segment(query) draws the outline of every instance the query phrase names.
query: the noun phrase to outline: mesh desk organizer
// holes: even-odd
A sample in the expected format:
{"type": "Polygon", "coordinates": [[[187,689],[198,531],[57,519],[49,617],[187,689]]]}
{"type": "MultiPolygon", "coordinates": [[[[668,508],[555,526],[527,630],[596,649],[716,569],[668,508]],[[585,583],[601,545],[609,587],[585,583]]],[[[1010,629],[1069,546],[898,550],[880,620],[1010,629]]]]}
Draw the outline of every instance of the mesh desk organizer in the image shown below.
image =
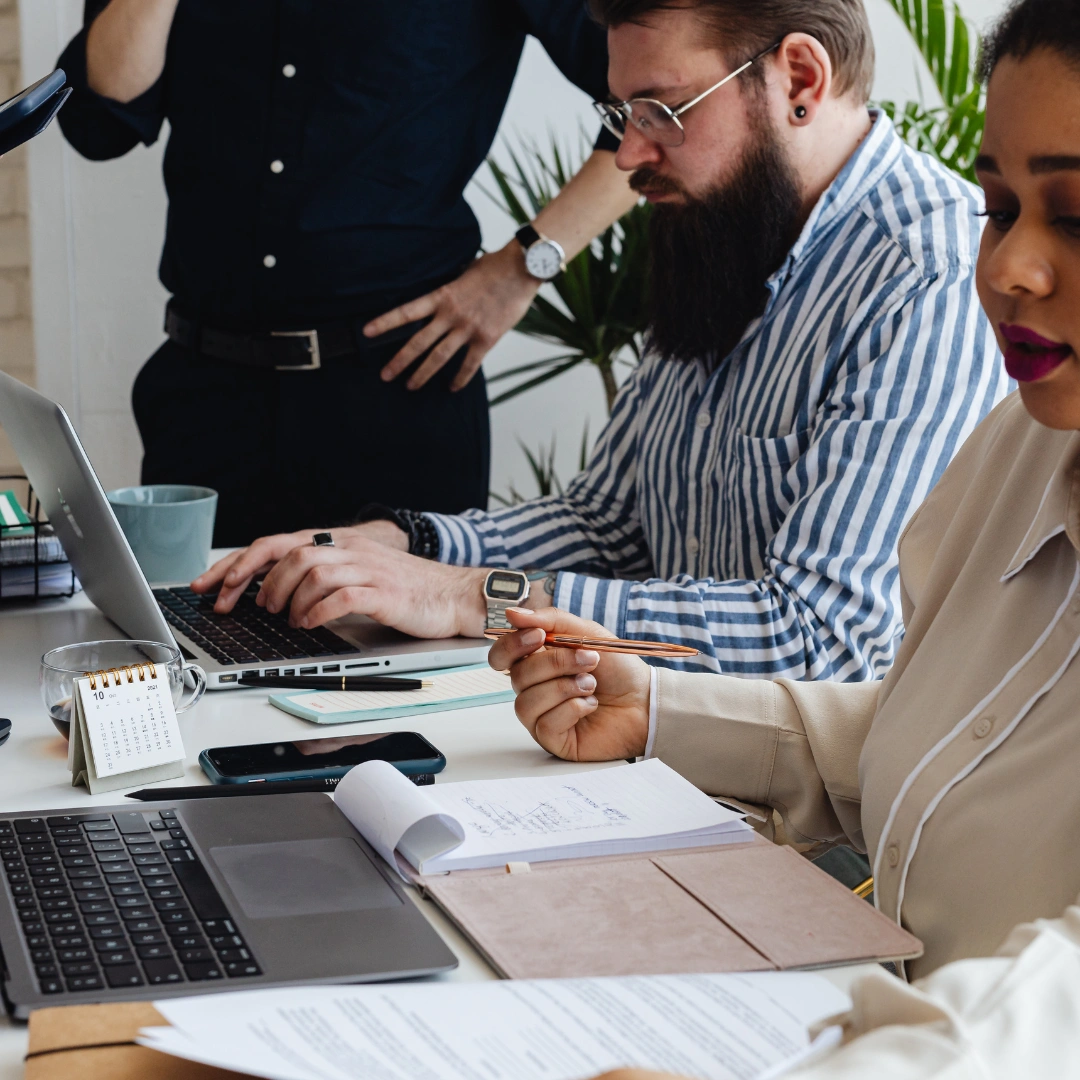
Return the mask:
{"type": "Polygon", "coordinates": [[[51,525],[44,519],[40,503],[26,477],[18,474],[0,475],[0,492],[13,487],[25,490],[25,500],[20,503],[29,521],[7,525],[0,517],[0,602],[25,601],[59,597],[72,597],[78,588],[75,573],[51,525]]]}

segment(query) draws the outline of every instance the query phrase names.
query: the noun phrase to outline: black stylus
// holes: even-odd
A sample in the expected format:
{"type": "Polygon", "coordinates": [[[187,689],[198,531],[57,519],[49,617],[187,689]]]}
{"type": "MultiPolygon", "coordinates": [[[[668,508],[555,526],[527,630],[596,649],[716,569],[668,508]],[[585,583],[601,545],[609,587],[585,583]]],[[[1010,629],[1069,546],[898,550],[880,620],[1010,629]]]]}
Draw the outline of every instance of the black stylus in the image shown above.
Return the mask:
{"type": "Polygon", "coordinates": [[[162,801],[222,797],[313,792],[333,792],[341,781],[339,777],[294,781],[258,781],[239,783],[215,784],[186,787],[165,787],[158,789],[142,789],[126,794],[127,798],[142,801],[162,801]]]}
{"type": "MultiPolygon", "coordinates": [[[[176,800],[314,792],[333,792],[342,778],[323,778],[295,781],[253,781],[237,783],[203,785],[187,787],[165,787],[158,789],[142,789],[126,794],[127,798],[145,802],[156,802],[176,800]]],[[[431,786],[434,782],[434,773],[407,774],[407,778],[418,786],[431,786]]]]}
{"type": "Polygon", "coordinates": [[[242,686],[269,689],[300,689],[334,691],[407,691],[419,690],[431,685],[430,681],[424,680],[378,676],[275,676],[266,677],[242,676],[237,683],[242,686]]]}

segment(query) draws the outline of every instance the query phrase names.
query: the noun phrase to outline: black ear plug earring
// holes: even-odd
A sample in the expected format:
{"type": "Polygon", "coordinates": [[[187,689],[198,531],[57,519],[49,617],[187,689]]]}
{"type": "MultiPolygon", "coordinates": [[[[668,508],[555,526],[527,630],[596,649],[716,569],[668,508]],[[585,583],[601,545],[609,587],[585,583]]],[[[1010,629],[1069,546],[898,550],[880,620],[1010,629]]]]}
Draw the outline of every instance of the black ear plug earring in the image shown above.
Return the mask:
{"type": "Polygon", "coordinates": [[[807,112],[806,107],[800,105],[795,107],[794,112],[795,118],[799,120],[805,119],[807,112]]]}

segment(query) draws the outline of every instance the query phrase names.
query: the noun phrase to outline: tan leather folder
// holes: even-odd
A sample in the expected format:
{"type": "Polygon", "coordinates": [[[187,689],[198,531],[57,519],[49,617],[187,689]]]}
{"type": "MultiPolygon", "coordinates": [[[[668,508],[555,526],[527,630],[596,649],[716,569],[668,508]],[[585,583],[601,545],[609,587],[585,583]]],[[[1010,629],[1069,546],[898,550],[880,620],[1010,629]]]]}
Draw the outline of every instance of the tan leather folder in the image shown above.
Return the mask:
{"type": "Polygon", "coordinates": [[[240,1074],[176,1058],[135,1044],[134,1040],[142,1027],[165,1025],[166,1021],[150,1003],[126,1003],[109,1005],[86,1005],[39,1009],[31,1014],[29,1022],[29,1043],[24,1080],[188,1080],[239,1080],[240,1074]]]}
{"type": "Polygon", "coordinates": [[[791,849],[756,838],[749,843],[651,855],[618,856],[532,864],[528,873],[507,873],[505,868],[415,877],[419,886],[442,908],[502,976],[515,979],[804,969],[872,961],[908,959],[922,954],[920,941],[791,849]]]}

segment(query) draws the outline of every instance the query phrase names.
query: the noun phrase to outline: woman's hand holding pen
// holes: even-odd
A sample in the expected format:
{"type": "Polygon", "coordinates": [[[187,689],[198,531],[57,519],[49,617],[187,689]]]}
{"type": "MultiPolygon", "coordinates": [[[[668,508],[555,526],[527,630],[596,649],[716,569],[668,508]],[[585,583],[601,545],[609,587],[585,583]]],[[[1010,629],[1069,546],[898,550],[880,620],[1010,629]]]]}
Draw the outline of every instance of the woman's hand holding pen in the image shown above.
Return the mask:
{"type": "Polygon", "coordinates": [[[604,628],[553,608],[538,611],[510,609],[506,618],[521,632],[497,640],[488,656],[492,668],[510,671],[516,696],[515,709],[518,717],[536,741],[549,753],[570,761],[596,761],[625,759],[643,754],[648,740],[649,718],[650,669],[642,660],[633,656],[582,650],[543,648],[546,632],[601,638],[614,637],[604,628]]]}

